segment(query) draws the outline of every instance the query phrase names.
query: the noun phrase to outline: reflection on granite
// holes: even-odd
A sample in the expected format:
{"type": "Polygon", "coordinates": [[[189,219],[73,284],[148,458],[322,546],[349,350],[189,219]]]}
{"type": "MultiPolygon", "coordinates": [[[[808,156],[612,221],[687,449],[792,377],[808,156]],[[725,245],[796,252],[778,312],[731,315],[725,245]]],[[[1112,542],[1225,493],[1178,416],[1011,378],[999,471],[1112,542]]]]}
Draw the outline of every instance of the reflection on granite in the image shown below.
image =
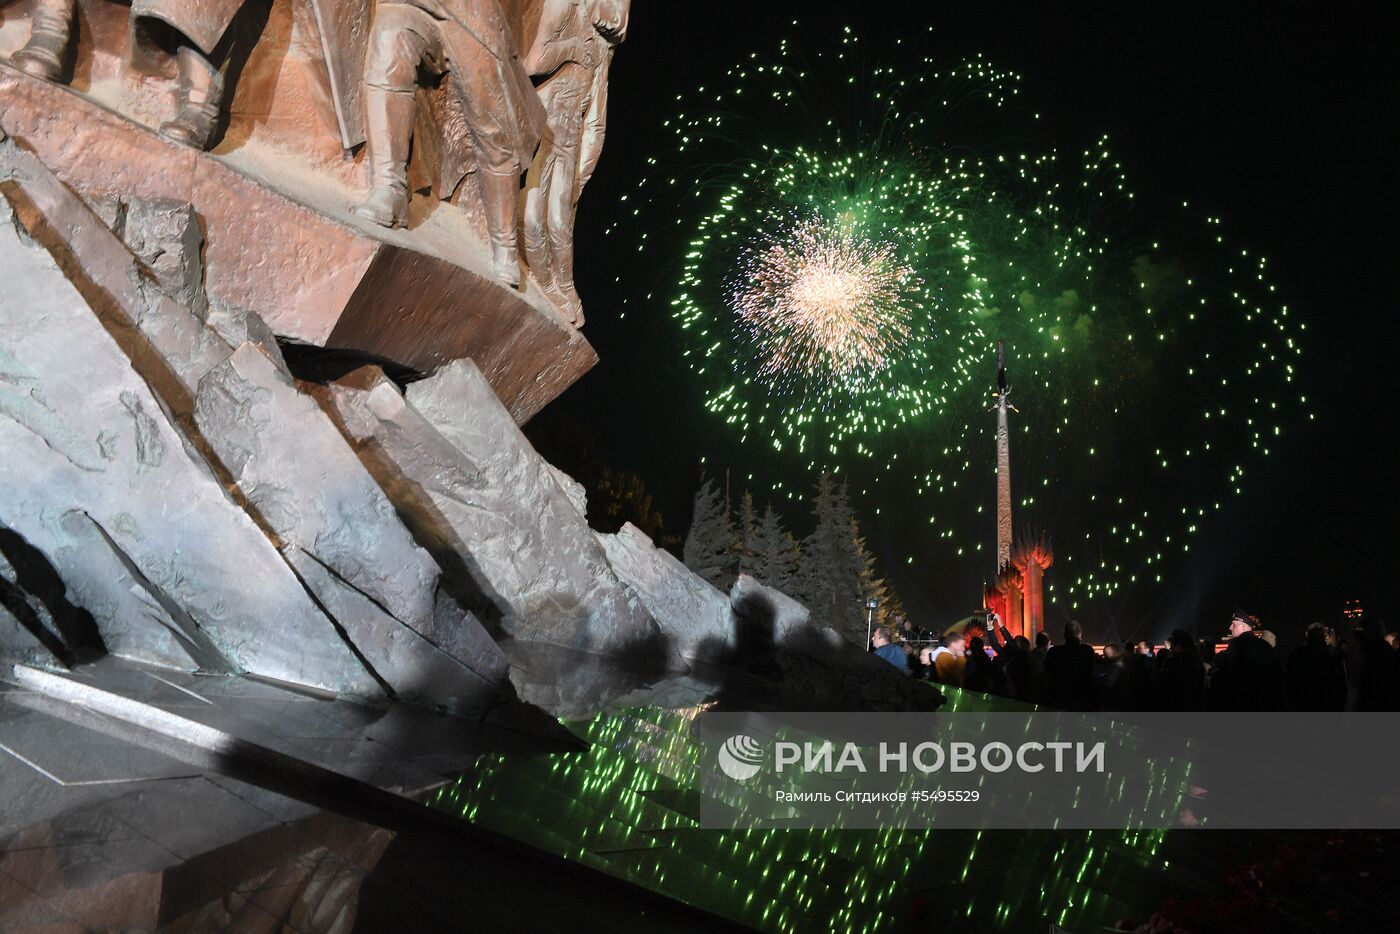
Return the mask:
{"type": "Polygon", "coordinates": [[[371,709],[239,678],[182,675],[107,658],[68,677],[238,737],[251,749],[293,758],[310,770],[287,776],[264,773],[232,746],[216,752],[7,684],[0,684],[0,884],[0,930],[299,931],[403,930],[406,918],[432,919],[422,927],[440,930],[466,929],[480,916],[569,917],[577,902],[589,904],[574,873],[551,868],[491,837],[470,834],[468,825],[422,808],[413,798],[460,775],[487,753],[526,759],[578,749],[579,741],[536,713],[501,711],[508,727],[444,716],[405,706],[371,709]],[[501,903],[471,914],[424,891],[455,887],[501,903]],[[558,894],[542,899],[534,891],[542,879],[558,894]]]}
{"type": "MultiPolygon", "coordinates": [[[[0,897],[0,915],[7,919],[40,901],[66,922],[87,929],[197,931],[224,930],[279,931],[285,922],[298,930],[349,931],[354,927],[360,887],[394,835],[388,831],[324,812],[292,823],[275,823],[265,814],[254,819],[269,826],[220,846],[212,846],[226,826],[216,818],[210,838],[185,838],[196,845],[196,855],[184,858],[151,837],[161,831],[143,823],[142,829],[104,809],[75,812],[30,828],[10,838],[0,859],[0,871],[21,890],[13,901],[0,897]],[[116,822],[116,836],[93,840],[74,833],[74,827],[95,814],[116,822]]],[[[189,785],[191,800],[216,813],[228,804],[217,785],[189,785]]]]}
{"type": "MultiPolygon", "coordinates": [[[[76,684],[121,695],[238,741],[210,749],[0,681],[0,930],[253,931],[576,930],[959,930],[974,916],[985,930],[1092,929],[1160,901],[1165,892],[1200,889],[1204,871],[1193,869],[1194,837],[1125,833],[702,831],[690,721],[704,708],[777,709],[791,700],[765,671],[696,663],[681,673],[520,642],[509,647],[519,695],[569,722],[569,730],[524,704],[476,722],[401,706],[373,709],[241,678],[171,673],[109,658],[65,676],[76,684]]],[[[944,710],[986,709],[997,702],[950,689],[944,710]]],[[[833,681],[834,702],[853,698],[845,684],[833,681]]]]}
{"type": "Polygon", "coordinates": [[[510,664],[510,676],[520,698],[566,721],[586,721],[605,711],[623,706],[693,706],[711,698],[722,688],[720,673],[693,669],[689,671],[668,670],[654,658],[627,659],[622,657],[597,655],[546,643],[508,641],[503,646],[510,664]]]}
{"type": "Polygon", "coordinates": [[[800,633],[777,645],[769,638],[746,638],[742,629],[736,649],[716,648],[684,661],[684,669],[669,668],[656,656],[643,654],[633,658],[598,655],[544,643],[511,640],[502,646],[510,663],[510,676],[519,698],[565,721],[586,721],[606,712],[645,706],[673,710],[704,705],[722,710],[937,710],[947,701],[940,688],[899,674],[892,666],[869,655],[833,648],[814,635],[809,639],[800,633]]]}
{"type": "MultiPolygon", "coordinates": [[[[1048,920],[1074,931],[1103,930],[1144,905],[1159,904],[1168,890],[1200,886],[1190,859],[1168,859],[1166,832],[1065,832],[713,830],[699,828],[698,747],[689,740],[690,723],[703,709],[639,708],[610,710],[572,728],[591,743],[588,749],[525,761],[511,756],[485,756],[472,771],[430,796],[431,805],[646,889],[663,892],[738,925],[765,931],[842,930],[856,931],[943,930],[975,930],[1004,931],[1044,930],[1048,920]]],[[[1171,838],[1177,848],[1190,845],[1185,838],[1171,838]]]]}
{"type": "MultiPolygon", "coordinates": [[[[117,718],[2,682],[0,685],[0,929],[52,926],[56,930],[396,930],[406,900],[422,915],[418,889],[428,877],[423,864],[448,865],[442,854],[464,843],[417,818],[446,819],[414,803],[414,798],[451,781],[490,754],[521,761],[575,751],[583,745],[548,717],[522,704],[495,710],[486,721],[465,720],[401,705],[373,709],[246,678],[176,673],[110,658],[61,676],[63,683],[123,698],[239,741],[212,751],[185,737],[160,735],[117,718]],[[398,885],[372,884],[372,921],[358,916],[365,880],[374,873],[401,880],[398,885]],[[272,755],[304,767],[289,776],[264,768],[272,755]],[[393,841],[397,870],[379,865],[393,841]],[[392,792],[403,812],[376,796],[392,792]]],[[[473,839],[469,866],[504,919],[513,911],[500,894],[548,872],[473,839]],[[519,881],[500,880],[507,868],[519,881]]],[[[579,696],[593,703],[601,684],[611,677],[615,696],[648,689],[646,683],[617,668],[607,672],[573,664],[579,696]]],[[[566,917],[598,899],[540,898],[531,884],[526,913],[566,917]]],[[[466,924],[456,908],[437,920],[445,930],[466,924]]],[[[560,892],[580,882],[561,878],[552,886],[560,892]]]]}
{"type": "Polygon", "coordinates": [[[227,777],[204,775],[184,762],[23,705],[24,695],[8,691],[0,699],[0,783],[7,791],[0,804],[0,928],[52,924],[56,930],[276,931],[287,917],[310,919],[315,930],[352,930],[359,883],[393,835],[388,831],[284,798],[276,809],[262,790],[227,777]]]}
{"type": "MultiPolygon", "coordinates": [[[[0,929],[399,931],[407,916],[434,930],[570,926],[591,930],[713,930],[731,924],[763,926],[783,905],[774,897],[768,916],[733,910],[731,902],[748,884],[737,872],[699,873],[717,839],[693,830],[697,802],[682,724],[698,708],[734,705],[773,710],[792,703],[774,658],[763,653],[666,670],[649,658],[605,658],[549,645],[507,642],[520,703],[495,708],[484,720],[467,720],[400,705],[365,707],[287,686],[237,677],[179,673],[109,657],[64,675],[17,674],[0,685],[0,929]],[[102,699],[128,701],[152,717],[131,717],[102,699]]],[[[824,701],[837,707],[860,701],[835,677],[824,701]]],[[[929,691],[930,708],[943,699],[929,691]]]]}

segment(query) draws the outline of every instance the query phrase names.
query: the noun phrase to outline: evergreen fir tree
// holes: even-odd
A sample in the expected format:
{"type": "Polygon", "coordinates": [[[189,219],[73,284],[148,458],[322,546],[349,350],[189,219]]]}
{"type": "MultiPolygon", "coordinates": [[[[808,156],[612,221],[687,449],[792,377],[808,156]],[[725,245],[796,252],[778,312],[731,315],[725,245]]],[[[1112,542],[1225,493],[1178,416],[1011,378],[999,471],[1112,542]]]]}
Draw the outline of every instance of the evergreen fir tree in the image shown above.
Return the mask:
{"type": "Polygon", "coordinates": [[[735,540],[733,545],[735,573],[755,575],[759,529],[756,511],[751,493],[746,491],[741,499],[738,514],[738,520],[734,530],[735,540]]]}
{"type": "Polygon", "coordinates": [[[763,584],[775,588],[797,599],[801,598],[796,594],[799,559],[798,543],[784,526],[781,517],[769,502],[758,525],[755,543],[753,547],[754,557],[753,569],[750,573],[763,584]]]}
{"type": "Polygon", "coordinates": [[[683,546],[683,560],[686,566],[701,578],[726,592],[733,583],[734,542],[736,537],[728,503],[712,479],[704,479],[695,497],[691,525],[683,546]]]}
{"type": "Polygon", "coordinates": [[[903,608],[885,580],[878,575],[876,560],[860,530],[859,522],[850,503],[848,488],[825,473],[818,479],[813,504],[816,526],[812,534],[802,542],[796,578],[791,593],[809,606],[814,624],[829,626],[858,646],[866,643],[868,623],[866,604],[871,598],[879,602],[874,624],[890,625],[903,608]]]}
{"type": "Polygon", "coordinates": [[[891,625],[896,602],[886,581],[878,577],[876,569],[876,559],[869,549],[867,542],[860,532],[858,520],[852,515],[850,522],[850,541],[855,565],[859,567],[859,587],[862,605],[867,601],[873,599],[877,601],[875,625],[891,625]]]}
{"type": "Polygon", "coordinates": [[[868,579],[873,579],[863,541],[858,541],[858,527],[845,485],[838,485],[831,475],[823,474],[818,480],[813,505],[816,527],[801,547],[801,565],[798,588],[815,624],[829,626],[854,643],[864,645],[866,636],[865,602],[868,579]]]}
{"type": "Polygon", "coordinates": [[[886,592],[885,598],[881,599],[880,606],[877,612],[877,624],[891,627],[892,631],[898,627],[901,620],[908,619],[908,613],[899,595],[888,581],[884,581],[886,592]]]}
{"type": "Polygon", "coordinates": [[[681,542],[679,536],[667,531],[663,517],[654,507],[652,496],[647,490],[641,477],[636,474],[615,471],[605,465],[600,465],[589,485],[588,518],[593,525],[603,531],[617,530],[626,522],[630,522],[646,534],[657,546],[671,550],[681,542]]]}

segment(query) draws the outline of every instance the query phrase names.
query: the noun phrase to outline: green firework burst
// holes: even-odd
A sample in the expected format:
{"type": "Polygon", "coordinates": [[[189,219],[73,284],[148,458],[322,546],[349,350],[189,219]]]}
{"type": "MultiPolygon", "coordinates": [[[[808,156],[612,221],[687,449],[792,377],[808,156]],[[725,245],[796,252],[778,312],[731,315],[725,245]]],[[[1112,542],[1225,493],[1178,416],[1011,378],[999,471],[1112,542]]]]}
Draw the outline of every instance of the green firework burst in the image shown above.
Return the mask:
{"type": "Polygon", "coordinates": [[[772,58],[753,57],[731,70],[724,85],[678,99],[673,150],[658,158],[634,195],[638,248],[672,272],[671,306],[683,357],[703,389],[706,407],[744,443],[806,470],[845,470],[860,489],[897,484],[927,517],[926,550],[936,559],[992,560],[980,541],[994,470],[989,394],[995,341],[1006,340],[1023,416],[1017,419],[1015,484],[1022,515],[1058,533],[1055,596],[1074,609],[1160,579],[1229,496],[1241,492],[1249,461],[1268,454],[1288,425],[1308,415],[1295,378],[1305,324],[1279,301],[1264,258],[1225,244],[1220,219],[1139,204],[1105,136],[1069,157],[1045,142],[1038,121],[1017,105],[1019,79],[976,57],[943,69],[903,47],[889,49],[890,64],[870,61],[861,40],[849,33],[813,55],[786,41],[772,58]],[[884,269],[908,271],[886,297],[899,322],[883,341],[856,347],[872,364],[843,371],[803,345],[803,331],[756,330],[737,297],[762,291],[755,260],[785,246],[802,253],[794,234],[808,222],[887,250],[884,269]],[[1180,491],[1165,506],[1161,489],[1180,491]]]}

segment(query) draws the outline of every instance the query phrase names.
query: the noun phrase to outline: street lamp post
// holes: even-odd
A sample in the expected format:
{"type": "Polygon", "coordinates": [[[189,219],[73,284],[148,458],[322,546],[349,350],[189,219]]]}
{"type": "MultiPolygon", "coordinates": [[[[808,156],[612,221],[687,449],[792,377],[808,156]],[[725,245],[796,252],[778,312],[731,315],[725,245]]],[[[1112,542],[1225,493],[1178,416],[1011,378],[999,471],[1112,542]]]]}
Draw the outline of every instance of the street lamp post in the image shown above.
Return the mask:
{"type": "Polygon", "coordinates": [[[873,615],[879,604],[877,599],[873,598],[868,598],[865,604],[867,611],[867,651],[871,651],[871,643],[873,632],[873,615]]]}

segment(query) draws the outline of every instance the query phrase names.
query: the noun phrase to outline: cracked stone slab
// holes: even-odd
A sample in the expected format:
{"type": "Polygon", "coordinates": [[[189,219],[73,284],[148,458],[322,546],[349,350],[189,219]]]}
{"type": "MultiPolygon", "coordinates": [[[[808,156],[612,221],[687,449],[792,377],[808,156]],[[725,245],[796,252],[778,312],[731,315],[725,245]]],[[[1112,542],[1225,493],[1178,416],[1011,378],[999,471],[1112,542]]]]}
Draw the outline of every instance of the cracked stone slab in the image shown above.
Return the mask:
{"type": "Polygon", "coordinates": [[[809,610],[798,601],[748,575],[740,575],[727,595],[690,571],[679,559],[654,544],[639,528],[627,522],[617,534],[598,534],[612,567],[625,584],[636,593],[658,623],[664,635],[683,657],[694,659],[716,659],[737,648],[742,632],[762,644],[800,646],[803,651],[839,651],[843,642],[833,629],[811,625],[809,610]]]}
{"type": "Polygon", "coordinates": [[[106,590],[101,601],[89,595],[98,630],[133,626],[129,634],[152,645],[174,634],[164,620],[134,627],[159,593],[188,617],[230,667],[348,694],[378,696],[381,690],[347,648],[262,531],[233,501],[96,314],[48,253],[22,235],[8,198],[0,199],[0,265],[8,281],[0,303],[0,392],[8,403],[0,413],[0,520],[44,555],[63,579],[106,590]],[[104,532],[113,550],[129,561],[128,578],[141,578],[143,594],[121,591],[121,575],[93,575],[86,562],[95,544],[74,537],[71,512],[88,518],[104,532]]]}
{"type": "Polygon", "coordinates": [[[10,658],[26,664],[48,667],[63,667],[64,663],[56,653],[39,638],[30,626],[21,622],[19,618],[10,611],[4,603],[0,601],[0,657],[10,658]]]}
{"type": "Polygon", "coordinates": [[[626,523],[616,534],[597,534],[613,570],[649,611],[664,635],[681,656],[692,658],[703,649],[707,653],[734,648],[735,635],[731,612],[731,598],[690,571],[679,559],[655,545],[647,535],[631,523],[626,523]]]}
{"type": "MultiPolygon", "coordinates": [[[[294,547],[287,549],[286,557],[303,581],[314,592],[352,644],[377,675],[387,683],[399,700],[439,707],[458,715],[482,714],[503,700],[504,661],[489,638],[489,657],[469,659],[473,667],[443,650],[406,624],[384,612],[373,601],[338,578],[316,558],[294,547]]],[[[467,617],[461,625],[480,628],[475,620],[467,617]]]]}
{"type": "Polygon", "coordinates": [[[0,657],[49,668],[67,668],[74,660],[74,653],[65,645],[63,636],[43,595],[29,593],[26,584],[32,585],[33,568],[25,566],[22,539],[11,530],[0,525],[0,657]]]}
{"type": "Polygon", "coordinates": [[[193,207],[188,202],[164,198],[129,198],[123,201],[104,199],[95,204],[90,200],[86,202],[113,231],[152,275],[162,292],[201,321],[231,348],[250,342],[254,343],[286,373],[287,369],[272,331],[255,312],[223,302],[211,300],[205,291],[204,262],[204,235],[193,207]]]}
{"type": "Polygon", "coordinates": [[[137,199],[121,203],[116,231],[128,247],[152,273],[163,290],[178,303],[201,317],[207,303],[204,288],[204,274],[201,250],[204,240],[197,217],[191,205],[178,200],[159,198],[155,199],[137,199]]]}
{"type": "Polygon", "coordinates": [[[412,384],[406,396],[374,366],[359,369],[327,388],[321,396],[415,534],[452,573],[451,579],[471,592],[458,595],[468,607],[496,613],[494,621],[512,637],[552,643],[604,654],[659,650],[659,631],[644,607],[621,585],[578,507],[581,492],[563,488],[554,469],[533,449],[473,362],[464,359],[440,369],[434,377],[412,384]]]}
{"type": "Polygon", "coordinates": [[[208,328],[190,309],[166,292],[157,278],[76,194],[65,187],[35,156],[10,142],[0,143],[0,179],[13,179],[14,189],[7,194],[23,228],[52,254],[59,267],[131,358],[132,363],[177,415],[184,415],[190,405],[192,391],[200,376],[226,357],[233,349],[208,328]]]}
{"type": "MultiPolygon", "coordinates": [[[[325,413],[293,384],[269,330],[253,314],[204,303],[198,264],[199,228],[187,204],[164,201],[126,201],[112,210],[112,231],[29,154],[6,152],[0,162],[25,179],[23,211],[69,275],[92,283],[109,304],[98,310],[141,372],[224,481],[237,487],[241,502],[277,547],[290,545],[314,556],[331,574],[384,610],[385,619],[401,622],[489,679],[505,682],[504,661],[480,626],[438,593],[439,569],[404,528],[391,506],[325,413]],[[221,338],[247,340],[233,350],[221,338]]],[[[150,416],[132,396],[122,400],[138,429],[138,463],[144,468],[165,454],[160,437],[149,430],[150,416]]]]}
{"type": "MultiPolygon", "coordinates": [[[[65,569],[64,580],[71,599],[98,619],[103,645],[112,654],[183,670],[228,670],[229,662],[206,635],[171,598],[153,584],[95,521],[79,509],[56,515],[57,524],[65,539],[53,557],[65,569]]],[[[138,441],[137,472],[143,471],[138,441]]]]}
{"type": "Polygon", "coordinates": [[[810,612],[806,606],[777,589],[764,585],[749,575],[740,573],[729,594],[730,607],[736,620],[760,620],[766,625],[771,625],[774,640],[780,642],[799,635],[808,636],[815,633],[834,647],[840,642],[840,637],[834,630],[824,627],[812,627],[810,621],[810,612]]]}
{"type": "Polygon", "coordinates": [[[193,414],[200,431],[260,518],[283,542],[303,549],[394,617],[420,634],[432,630],[439,569],[429,554],[415,543],[388,499],[335,426],[310,396],[301,392],[257,346],[246,343],[200,379],[193,414]]]}

